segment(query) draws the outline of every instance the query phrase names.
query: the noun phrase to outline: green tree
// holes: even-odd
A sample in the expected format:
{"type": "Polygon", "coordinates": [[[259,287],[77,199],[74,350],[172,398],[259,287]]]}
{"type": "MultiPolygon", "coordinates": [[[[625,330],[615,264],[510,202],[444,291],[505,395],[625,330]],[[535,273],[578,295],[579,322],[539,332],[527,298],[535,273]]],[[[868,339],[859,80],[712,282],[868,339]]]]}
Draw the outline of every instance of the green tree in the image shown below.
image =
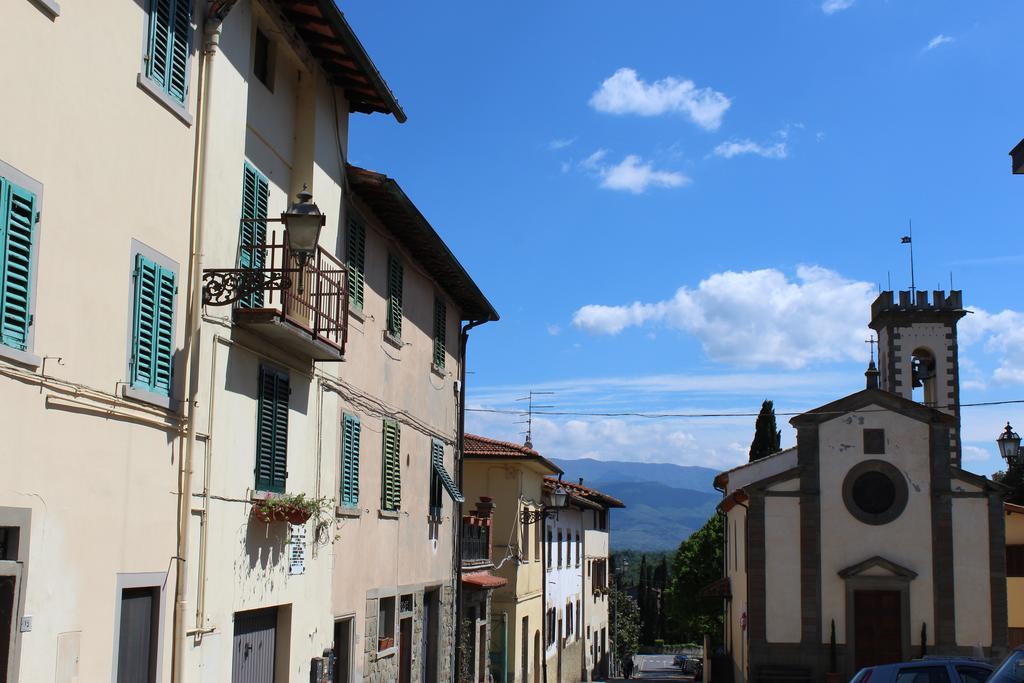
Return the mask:
{"type": "Polygon", "coordinates": [[[671,640],[678,642],[700,642],[705,634],[709,634],[714,642],[720,643],[723,635],[723,610],[721,598],[701,597],[701,590],[723,576],[724,523],[720,515],[714,514],[701,528],[680,544],[672,563],[670,581],[666,598],[671,640]]]}
{"type": "Polygon", "coordinates": [[[610,591],[611,622],[610,626],[612,645],[616,660],[620,664],[636,653],[639,647],[640,635],[640,617],[638,605],[630,596],[623,591],[613,587],[610,591]]]}
{"type": "Polygon", "coordinates": [[[998,471],[992,475],[992,480],[1003,484],[1011,488],[1011,491],[1004,500],[1014,504],[1024,504],[1024,465],[1012,465],[1005,471],[998,471]]]}
{"type": "Polygon", "coordinates": [[[755,424],[755,433],[749,451],[749,461],[753,462],[779,451],[781,442],[781,432],[777,427],[776,419],[772,400],[764,400],[755,424]]]}

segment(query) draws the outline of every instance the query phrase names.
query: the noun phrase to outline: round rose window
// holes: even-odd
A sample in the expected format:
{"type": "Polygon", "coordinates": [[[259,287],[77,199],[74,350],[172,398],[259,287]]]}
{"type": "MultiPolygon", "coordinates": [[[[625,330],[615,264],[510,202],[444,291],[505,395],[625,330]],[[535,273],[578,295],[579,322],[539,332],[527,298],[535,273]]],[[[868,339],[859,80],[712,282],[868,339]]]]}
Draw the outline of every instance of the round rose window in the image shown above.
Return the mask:
{"type": "Polygon", "coordinates": [[[907,503],[908,491],[904,475],[896,468],[887,462],[879,460],[872,460],[859,463],[846,475],[843,486],[843,496],[846,507],[853,516],[864,523],[875,525],[885,524],[894,520],[901,514],[907,503]]]}

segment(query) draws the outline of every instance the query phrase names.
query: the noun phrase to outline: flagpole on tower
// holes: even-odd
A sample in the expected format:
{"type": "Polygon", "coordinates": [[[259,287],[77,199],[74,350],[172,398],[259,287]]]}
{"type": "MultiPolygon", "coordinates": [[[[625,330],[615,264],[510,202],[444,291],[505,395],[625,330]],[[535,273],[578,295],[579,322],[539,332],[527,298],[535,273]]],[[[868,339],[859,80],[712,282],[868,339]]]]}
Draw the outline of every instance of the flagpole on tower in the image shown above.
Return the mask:
{"type": "Polygon", "coordinates": [[[912,221],[908,218],[908,224],[909,234],[901,238],[901,244],[910,244],[910,260],[911,282],[911,300],[916,301],[916,286],[914,268],[912,233],[912,221]]]}

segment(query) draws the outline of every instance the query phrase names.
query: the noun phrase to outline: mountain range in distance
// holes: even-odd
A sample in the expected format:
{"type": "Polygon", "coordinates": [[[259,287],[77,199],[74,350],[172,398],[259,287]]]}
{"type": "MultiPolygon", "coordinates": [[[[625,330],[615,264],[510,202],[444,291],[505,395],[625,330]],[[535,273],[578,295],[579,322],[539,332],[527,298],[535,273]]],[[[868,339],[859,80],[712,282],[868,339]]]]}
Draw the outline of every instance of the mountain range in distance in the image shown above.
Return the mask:
{"type": "Polygon", "coordinates": [[[676,549],[682,541],[699,528],[713,515],[722,496],[711,485],[719,470],[696,466],[683,466],[666,463],[608,461],[583,458],[579,459],[554,459],[555,464],[564,470],[565,481],[578,482],[581,477],[584,485],[597,489],[620,500],[626,505],[626,509],[614,509],[611,513],[610,543],[613,550],[667,551],[676,549]]]}

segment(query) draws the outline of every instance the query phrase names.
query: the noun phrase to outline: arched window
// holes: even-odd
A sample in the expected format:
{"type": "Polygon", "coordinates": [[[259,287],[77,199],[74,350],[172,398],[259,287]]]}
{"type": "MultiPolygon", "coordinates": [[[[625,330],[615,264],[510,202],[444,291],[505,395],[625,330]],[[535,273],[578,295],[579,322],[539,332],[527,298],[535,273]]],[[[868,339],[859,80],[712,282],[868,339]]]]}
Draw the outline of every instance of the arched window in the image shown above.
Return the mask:
{"type": "Polygon", "coordinates": [[[927,348],[921,347],[913,351],[911,360],[912,368],[912,390],[914,400],[932,407],[941,407],[937,405],[936,376],[936,361],[934,353],[927,348]]]}

